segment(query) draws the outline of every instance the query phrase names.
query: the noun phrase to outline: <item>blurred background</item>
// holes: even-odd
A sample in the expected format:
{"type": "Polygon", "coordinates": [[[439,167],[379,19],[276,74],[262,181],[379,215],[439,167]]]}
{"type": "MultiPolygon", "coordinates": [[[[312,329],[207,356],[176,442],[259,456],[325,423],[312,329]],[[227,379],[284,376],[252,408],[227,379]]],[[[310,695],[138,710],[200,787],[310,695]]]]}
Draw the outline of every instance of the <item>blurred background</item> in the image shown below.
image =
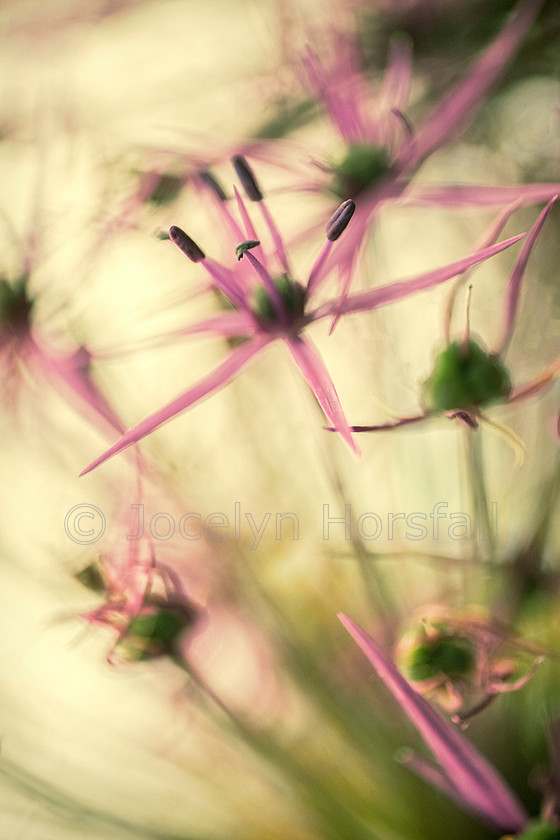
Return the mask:
{"type": "MultiPolygon", "coordinates": [[[[123,453],[82,479],[79,472],[128,428],[156,410],[211,370],[229,349],[226,339],[152,340],[218,310],[204,273],[163,237],[171,224],[180,225],[218,262],[229,259],[214,209],[192,177],[210,168],[231,196],[236,178],[229,158],[247,153],[303,283],[317,255],[333,208],[331,196],[303,189],[307,175],[339,154],[340,141],[303,80],[302,55],[308,43],[319,51],[325,37],[352,31],[363,72],[373,87],[380,84],[392,35],[407,36],[414,52],[409,120],[415,126],[498,32],[514,3],[412,1],[341,4],[319,0],[214,0],[0,2],[0,232],[1,250],[0,645],[0,827],[7,840],[102,838],[351,838],[494,837],[392,759],[398,746],[420,744],[417,735],[339,626],[335,614],[345,612],[368,629],[388,651],[435,605],[499,668],[519,679],[542,653],[547,658],[525,687],[502,695],[470,723],[466,733],[500,769],[535,816],[547,765],[546,725],[559,713],[558,506],[558,386],[553,385],[529,399],[491,407],[478,433],[441,415],[404,429],[360,436],[360,458],[324,430],[325,420],[284,348],[274,343],[226,389],[159,429],[142,443],[146,479],[139,489],[134,459],[123,453]],[[160,575],[200,616],[182,626],[179,655],[139,655],[118,642],[119,623],[98,627],[90,616],[110,599],[109,572],[126,567],[134,541],[126,540],[140,515],[160,575]],[[59,359],[88,348],[87,381],[117,414],[117,421],[76,394],[70,375],[51,375],[28,336],[59,359]],[[425,538],[412,537],[401,515],[417,514],[429,525],[425,538]],[[217,514],[197,540],[185,538],[178,524],[187,513],[191,528],[217,514]],[[474,523],[468,539],[449,531],[452,513],[474,523]],[[447,513],[436,538],[430,516],[439,503],[447,513]],[[483,643],[470,610],[474,604],[488,624],[483,643]],[[493,520],[480,536],[481,504],[493,520]]],[[[415,176],[419,183],[519,184],[560,178],[560,14],[554,0],[545,3],[521,47],[460,138],[432,155],[415,176]]],[[[383,423],[422,412],[421,389],[443,345],[451,283],[377,311],[343,318],[332,336],[325,321],[310,331],[329,369],[350,424],[383,423]]],[[[409,206],[396,202],[382,209],[362,251],[353,282],[355,291],[415,275],[470,254],[500,209],[409,206]]],[[[515,386],[530,381],[559,357],[559,210],[554,208],[530,258],[515,332],[504,359],[515,386]]],[[[457,295],[451,330],[460,339],[469,315],[472,336],[490,350],[496,345],[508,279],[519,251],[519,245],[472,271],[470,305],[463,285],[457,295]]],[[[525,205],[512,214],[502,237],[530,230],[541,208],[525,205]]]]}

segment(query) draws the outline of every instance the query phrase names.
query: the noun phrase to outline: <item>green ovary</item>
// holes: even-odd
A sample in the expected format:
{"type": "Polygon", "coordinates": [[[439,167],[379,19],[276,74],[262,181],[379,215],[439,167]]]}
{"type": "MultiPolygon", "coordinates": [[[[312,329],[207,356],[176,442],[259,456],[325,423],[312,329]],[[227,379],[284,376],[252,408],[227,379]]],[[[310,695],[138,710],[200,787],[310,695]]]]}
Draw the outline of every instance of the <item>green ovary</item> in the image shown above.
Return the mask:
{"type": "MultiPolygon", "coordinates": [[[[283,275],[274,279],[274,283],[279,292],[286,311],[295,319],[304,315],[305,294],[305,290],[299,283],[292,280],[287,275],[283,275]]],[[[253,300],[253,310],[261,321],[272,324],[277,321],[277,317],[273,302],[264,286],[259,286],[255,292],[253,300]]]]}
{"type": "Polygon", "coordinates": [[[475,666],[475,654],[474,647],[466,640],[455,638],[440,638],[415,647],[408,657],[407,667],[410,677],[414,681],[419,682],[443,675],[453,678],[464,677],[468,676],[475,666]]]}
{"type": "Polygon", "coordinates": [[[511,381],[508,373],[500,358],[496,355],[487,353],[473,341],[452,343],[437,357],[433,373],[424,383],[422,397],[425,406],[430,410],[445,411],[474,408],[498,401],[508,396],[511,390],[511,381]]]}
{"type": "Polygon", "coordinates": [[[157,207],[169,205],[178,198],[183,188],[183,181],[179,176],[172,174],[161,174],[158,178],[154,187],[146,198],[147,202],[157,207]]]}
{"type": "Polygon", "coordinates": [[[340,163],[333,166],[333,178],[330,189],[340,199],[354,198],[362,192],[374,186],[389,170],[391,162],[387,152],[384,148],[366,144],[357,144],[349,146],[346,154],[340,163]]]}
{"type": "Polygon", "coordinates": [[[167,655],[173,655],[176,642],[181,633],[188,628],[189,622],[185,616],[169,609],[160,609],[154,612],[137,615],[130,623],[126,635],[120,643],[119,647],[129,660],[142,660],[167,655]]]}
{"type": "Polygon", "coordinates": [[[29,298],[27,292],[27,277],[23,276],[16,281],[13,285],[4,280],[0,280],[0,328],[4,327],[12,330],[16,332],[26,327],[29,321],[29,318],[33,304],[29,298]]]}

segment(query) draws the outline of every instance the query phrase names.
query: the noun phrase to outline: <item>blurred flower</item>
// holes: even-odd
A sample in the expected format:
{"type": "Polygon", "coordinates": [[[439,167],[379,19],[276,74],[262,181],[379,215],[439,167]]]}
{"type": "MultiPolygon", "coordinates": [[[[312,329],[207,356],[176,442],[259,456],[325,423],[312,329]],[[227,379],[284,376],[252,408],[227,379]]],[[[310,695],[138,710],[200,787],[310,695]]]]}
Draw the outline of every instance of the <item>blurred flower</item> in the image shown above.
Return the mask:
{"type": "Polygon", "coordinates": [[[443,98],[425,118],[417,130],[413,129],[406,115],[412,72],[410,43],[400,37],[391,42],[388,64],[383,82],[377,91],[372,92],[370,80],[359,67],[359,50],[355,38],[340,32],[332,32],[332,56],[326,65],[310,47],[303,61],[314,96],[323,104],[334,127],[342,138],[345,148],[340,160],[327,164],[317,163],[322,174],[306,184],[305,189],[332,193],[336,198],[354,198],[357,207],[356,218],[351,231],[336,256],[337,262],[352,263],[376,211],[386,202],[400,199],[408,203],[434,203],[448,207],[471,206],[497,206],[517,200],[527,203],[541,203],[560,191],[560,184],[536,184],[500,187],[471,185],[447,185],[423,186],[412,181],[413,175],[427,158],[458,135],[480,105],[523,39],[541,7],[543,0],[522,0],[497,37],[471,66],[467,73],[443,98]]]}
{"type": "MultiPolygon", "coordinates": [[[[311,302],[329,274],[328,259],[334,243],[342,235],[353,216],[355,205],[350,198],[341,205],[326,226],[327,240],[312,268],[305,286],[294,280],[282,239],[263,199],[262,192],[245,158],[236,159],[237,172],[250,200],[259,206],[274,246],[274,264],[265,255],[244,202],[236,189],[237,201],[243,227],[239,226],[224,203],[220,203],[227,234],[237,238],[237,263],[234,268],[224,266],[207,257],[198,245],[183,231],[174,225],[170,230],[170,237],[192,262],[201,263],[233,310],[178,331],[177,336],[209,333],[242,340],[219,367],[193,387],[125,434],[108,450],[92,462],[81,474],[84,475],[115,454],[146,436],[163,423],[226,385],[256,354],[278,338],[284,341],[327,417],[352,449],[356,449],[334,385],[317,351],[309,338],[300,334],[312,323],[327,317],[335,319],[346,313],[370,310],[445,281],[509,246],[521,237],[516,237],[482,250],[460,261],[404,281],[392,283],[367,292],[329,301],[313,309],[311,302]]],[[[173,335],[162,338],[167,342],[173,335]]]]}
{"type": "Polygon", "coordinates": [[[411,629],[402,636],[396,650],[396,660],[402,663],[412,685],[419,693],[432,699],[448,712],[455,714],[454,720],[466,720],[485,708],[502,693],[519,690],[529,681],[545,657],[533,647],[518,640],[506,629],[497,625],[478,607],[456,612],[442,605],[429,605],[420,609],[411,622],[411,629]],[[533,664],[520,676],[520,653],[530,654],[533,664]]]}
{"type": "Polygon", "coordinates": [[[346,616],[341,614],[339,619],[367,657],[381,679],[398,702],[436,758],[437,764],[411,751],[407,751],[401,760],[421,777],[440,790],[466,811],[498,830],[518,834],[528,827],[530,819],[514,794],[495,770],[456,729],[439,715],[424,698],[420,696],[381,651],[373,639],[346,616]]]}
{"type": "Polygon", "coordinates": [[[137,539],[131,537],[137,524],[137,512],[133,506],[123,521],[123,527],[112,548],[101,555],[97,563],[91,564],[78,574],[77,578],[89,588],[105,595],[104,603],[82,615],[90,625],[104,627],[116,632],[117,637],[107,660],[112,664],[122,661],[131,662],[163,656],[177,657],[181,655],[180,643],[184,635],[198,621],[199,611],[185,594],[179,578],[165,566],[158,565],[152,539],[144,533],[137,539]]]}
{"type": "Polygon", "coordinates": [[[13,412],[17,409],[21,388],[28,377],[42,385],[46,384],[60,393],[72,407],[100,428],[104,434],[124,430],[121,422],[95,383],[91,373],[92,356],[85,346],[64,352],[55,347],[33,320],[35,298],[30,291],[31,267],[32,257],[28,255],[24,269],[14,281],[3,276],[0,280],[0,379],[6,406],[13,412]]]}

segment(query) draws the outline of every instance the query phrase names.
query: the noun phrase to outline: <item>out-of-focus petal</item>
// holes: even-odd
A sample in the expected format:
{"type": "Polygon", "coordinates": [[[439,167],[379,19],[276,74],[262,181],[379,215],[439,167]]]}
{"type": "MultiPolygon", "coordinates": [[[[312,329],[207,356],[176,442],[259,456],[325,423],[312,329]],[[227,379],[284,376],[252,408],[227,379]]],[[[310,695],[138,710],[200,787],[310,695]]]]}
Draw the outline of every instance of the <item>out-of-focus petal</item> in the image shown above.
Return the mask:
{"type": "Polygon", "coordinates": [[[422,185],[414,184],[406,195],[406,203],[411,205],[420,204],[435,204],[441,207],[497,207],[517,201],[523,204],[538,204],[549,201],[552,197],[560,193],[560,183],[536,183],[530,184],[499,186],[488,186],[464,184],[434,185],[422,185]]]}
{"type": "Polygon", "coordinates": [[[503,354],[508,346],[514,327],[523,278],[530,255],[546,219],[558,197],[556,194],[548,203],[539,216],[535,224],[527,237],[513,270],[508,284],[501,338],[497,349],[498,353],[503,354]]]}
{"type": "Polygon", "coordinates": [[[234,271],[229,270],[213,260],[209,258],[205,258],[201,263],[211,276],[219,290],[223,292],[236,307],[243,308],[247,308],[247,292],[240,284],[234,271]]]}
{"type": "Polygon", "coordinates": [[[523,0],[518,5],[499,34],[474,64],[467,74],[444,98],[424,121],[416,135],[415,140],[413,165],[416,166],[427,157],[430,153],[444,144],[458,132],[473,109],[481,102],[504,68],[507,62],[517,49],[543,4],[543,0],[523,0]]]}
{"type": "Polygon", "coordinates": [[[35,361],[47,379],[75,405],[77,404],[82,412],[88,419],[97,421],[105,435],[111,430],[122,433],[124,429],[123,424],[111,407],[91,377],[90,368],[91,356],[84,347],[69,355],[56,355],[48,353],[41,349],[35,354],[35,361]]]}
{"type": "Polygon", "coordinates": [[[85,475],[116,454],[131,445],[136,443],[173,417],[181,413],[223,387],[269,342],[268,337],[259,337],[238,347],[227,357],[225,361],[207,376],[163,408],[148,417],[131,430],[127,432],[110,448],[91,463],[80,475],[85,475]]]}
{"type": "Polygon", "coordinates": [[[295,360],[314,393],[327,417],[353,451],[357,452],[358,448],[354,442],[334,385],[318,353],[309,340],[298,337],[285,338],[295,360]]]}

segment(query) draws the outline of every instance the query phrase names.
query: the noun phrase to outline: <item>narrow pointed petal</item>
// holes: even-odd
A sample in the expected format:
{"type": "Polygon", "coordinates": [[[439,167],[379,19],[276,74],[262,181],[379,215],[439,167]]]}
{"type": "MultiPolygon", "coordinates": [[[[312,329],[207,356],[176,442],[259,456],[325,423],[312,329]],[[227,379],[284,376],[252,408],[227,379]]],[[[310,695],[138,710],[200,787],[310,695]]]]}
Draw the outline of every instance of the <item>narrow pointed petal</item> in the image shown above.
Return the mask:
{"type": "Polygon", "coordinates": [[[326,276],[325,267],[327,259],[333,247],[333,242],[327,240],[312,268],[310,273],[307,285],[307,294],[309,295],[313,294],[322,281],[326,276]]]}
{"type": "MultiPolygon", "coordinates": [[[[168,346],[173,342],[189,336],[212,334],[226,338],[249,338],[255,331],[255,319],[250,313],[233,311],[211,317],[174,331],[161,334],[142,341],[123,349],[120,355],[157,347],[168,346]]],[[[113,357],[119,354],[114,353],[113,357]]]]}
{"type": "Polygon", "coordinates": [[[123,425],[95,383],[89,371],[91,356],[85,348],[81,348],[69,356],[59,356],[49,355],[40,348],[35,357],[45,376],[76,405],[77,402],[82,412],[88,419],[95,418],[104,435],[113,432],[122,433],[124,429],[123,425]]]}
{"type": "Polygon", "coordinates": [[[227,338],[250,338],[255,331],[255,319],[250,313],[233,311],[211,317],[183,328],[153,336],[124,345],[114,346],[100,353],[96,353],[96,358],[109,359],[123,358],[129,355],[159,347],[165,347],[178,340],[191,336],[213,334],[227,338]]]}
{"type": "MultiPolygon", "coordinates": [[[[361,293],[349,296],[341,305],[339,310],[342,314],[371,310],[419,291],[433,287],[462,273],[472,266],[483,261],[513,245],[526,234],[520,234],[488,248],[483,249],[470,256],[451,264],[407,280],[398,281],[361,293]]],[[[331,302],[310,315],[314,320],[335,314],[335,308],[331,302]]]]}
{"type": "Polygon", "coordinates": [[[517,387],[511,393],[508,403],[522,400],[531,396],[541,391],[551,383],[556,377],[560,375],[560,358],[559,358],[546,367],[536,378],[517,387]]]}
{"type": "MultiPolygon", "coordinates": [[[[351,265],[346,264],[339,267],[339,275],[342,275],[341,291],[339,300],[341,305],[347,298],[349,293],[353,273],[351,265]]],[[[339,306],[339,311],[335,313],[330,327],[329,334],[333,333],[339,321],[342,314],[339,306]]]]}
{"type": "Polygon", "coordinates": [[[389,47],[389,56],[381,91],[381,100],[385,102],[388,110],[395,108],[401,111],[405,110],[409,97],[412,75],[412,51],[410,38],[398,36],[391,40],[389,47]]]}
{"type": "Polygon", "coordinates": [[[277,260],[286,274],[290,277],[291,273],[283,241],[273,218],[268,209],[264,200],[259,203],[259,205],[261,212],[270,232],[275,248],[275,252],[277,260]]]}
{"type": "Polygon", "coordinates": [[[508,346],[513,332],[522,284],[527,264],[533,248],[546,219],[558,197],[554,196],[540,214],[535,224],[527,237],[520,254],[516,262],[509,281],[506,298],[504,320],[501,338],[497,350],[500,355],[504,354],[508,346]]]}
{"type": "Polygon", "coordinates": [[[339,619],[370,661],[378,675],[398,702],[438,761],[443,775],[456,790],[456,799],[468,810],[484,816],[486,820],[503,832],[520,832],[528,822],[528,817],[519,802],[500,776],[463,736],[446,721],[440,715],[425,699],[414,690],[398,670],[383,654],[373,639],[345,615],[339,613],[339,619]]]}
{"type": "Polygon", "coordinates": [[[240,215],[242,219],[245,231],[244,239],[249,240],[258,240],[259,238],[254,227],[242,197],[237,188],[234,185],[234,193],[237,203],[240,215]]]}
{"type": "MultiPolygon", "coordinates": [[[[251,314],[243,311],[240,312],[234,311],[210,317],[204,320],[178,330],[169,334],[168,338],[179,338],[185,336],[210,333],[227,338],[240,337],[250,337],[255,330],[255,320],[251,314]]],[[[162,340],[166,337],[162,335],[162,340]]]]}
{"type": "MultiPolygon", "coordinates": [[[[466,804],[463,799],[459,796],[455,788],[438,765],[413,751],[408,749],[402,749],[396,756],[397,760],[402,764],[411,770],[429,784],[439,790],[458,805],[461,809],[466,809],[466,804]]],[[[473,812],[477,816],[481,815],[477,812],[473,812]]]]}
{"type": "Polygon", "coordinates": [[[216,285],[237,308],[248,309],[246,290],[241,286],[235,273],[209,258],[202,260],[202,264],[214,281],[216,285]]]}
{"type": "MultiPolygon", "coordinates": [[[[251,240],[260,242],[260,238],[257,233],[251,219],[244,201],[236,186],[234,186],[234,193],[241,218],[243,223],[244,233],[243,240],[247,241],[251,240]]],[[[268,269],[266,256],[260,243],[254,250],[256,255],[263,265],[268,269]]]]}
{"type": "Polygon", "coordinates": [[[426,119],[417,133],[415,140],[414,166],[418,166],[429,154],[449,141],[461,128],[476,106],[480,104],[503,70],[506,64],[519,46],[543,4],[543,0],[521,0],[500,33],[478,59],[467,74],[444,98],[426,119]]]}
{"type": "MultiPolygon", "coordinates": [[[[357,142],[364,137],[364,128],[361,122],[359,111],[354,100],[348,95],[348,91],[343,91],[346,95],[342,96],[338,88],[332,84],[332,77],[336,74],[325,68],[315,51],[308,46],[306,54],[303,58],[303,64],[312,90],[317,99],[323,104],[333,123],[338,129],[342,138],[348,143],[357,142]]],[[[344,68],[342,72],[345,78],[348,78],[348,68],[344,68]]]]}
{"type": "Polygon", "coordinates": [[[353,440],[334,385],[323,362],[315,348],[308,339],[304,340],[300,337],[293,337],[285,339],[297,364],[300,368],[328,419],[332,422],[335,430],[340,433],[343,438],[353,451],[358,452],[358,448],[353,440]]]}
{"type": "Polygon", "coordinates": [[[131,445],[136,443],[166,422],[222,388],[268,343],[269,338],[259,338],[238,347],[227,357],[225,361],[207,376],[163,408],[151,415],[125,434],[111,447],[91,463],[80,475],[85,475],[110,458],[131,445]]]}
{"type": "Polygon", "coordinates": [[[287,316],[286,309],[281,295],[276,285],[266,269],[253,254],[247,251],[244,256],[248,259],[251,264],[260,278],[273,306],[274,311],[280,322],[287,322],[287,316]]]}
{"type": "MultiPolygon", "coordinates": [[[[507,222],[520,205],[520,201],[516,201],[504,209],[493,222],[488,230],[486,230],[481,238],[477,243],[476,250],[489,247],[495,243],[507,222]]],[[[466,283],[470,275],[471,269],[460,276],[456,281],[448,299],[444,321],[444,331],[446,344],[451,344],[451,327],[453,311],[459,291],[466,283]]]]}
{"type": "MultiPolygon", "coordinates": [[[[422,422],[431,416],[430,411],[423,414],[400,418],[383,424],[369,425],[354,425],[350,426],[351,433],[362,433],[388,431],[396,429],[404,426],[422,422]]],[[[327,427],[326,431],[335,431],[334,427],[327,427]]]]}
{"type": "Polygon", "coordinates": [[[372,425],[350,426],[351,430],[355,433],[372,432],[387,431],[424,421],[430,416],[430,412],[423,414],[399,418],[396,420],[384,424],[372,425]]]}
{"type": "Polygon", "coordinates": [[[546,203],[554,196],[560,193],[560,182],[500,186],[489,186],[461,184],[441,185],[420,185],[414,184],[406,196],[406,203],[414,205],[423,204],[435,204],[441,207],[497,207],[517,201],[525,205],[546,203]]]}

